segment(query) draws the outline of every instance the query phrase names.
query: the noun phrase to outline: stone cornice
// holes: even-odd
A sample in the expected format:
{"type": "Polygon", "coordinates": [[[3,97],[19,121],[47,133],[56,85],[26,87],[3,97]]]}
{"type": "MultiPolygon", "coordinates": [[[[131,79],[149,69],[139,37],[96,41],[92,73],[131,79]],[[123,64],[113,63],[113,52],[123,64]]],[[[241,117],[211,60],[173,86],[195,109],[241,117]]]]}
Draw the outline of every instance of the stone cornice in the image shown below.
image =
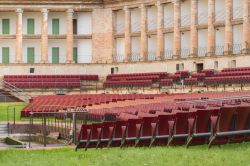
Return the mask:
{"type": "Polygon", "coordinates": [[[101,0],[0,0],[0,4],[3,5],[52,5],[57,4],[64,5],[62,4],[69,5],[87,5],[89,4],[92,5],[94,4],[99,5],[103,4],[103,1],[101,0]]]}

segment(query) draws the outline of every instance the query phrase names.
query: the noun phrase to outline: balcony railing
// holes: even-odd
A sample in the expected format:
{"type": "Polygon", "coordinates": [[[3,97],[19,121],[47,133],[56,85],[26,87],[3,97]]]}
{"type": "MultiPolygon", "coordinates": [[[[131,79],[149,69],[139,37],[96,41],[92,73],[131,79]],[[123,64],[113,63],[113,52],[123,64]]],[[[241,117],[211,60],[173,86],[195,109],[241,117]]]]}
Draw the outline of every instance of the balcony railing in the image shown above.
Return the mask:
{"type": "Polygon", "coordinates": [[[169,28],[173,27],[173,18],[167,17],[169,18],[165,18],[164,21],[164,26],[165,28],[169,28]]]}
{"type": "Polygon", "coordinates": [[[132,62],[136,62],[140,61],[140,53],[136,52],[132,52],[131,55],[131,60],[132,62]]]}
{"type": "Polygon", "coordinates": [[[181,58],[187,58],[190,54],[190,49],[186,48],[185,48],[181,49],[181,50],[180,54],[181,58]]]}
{"type": "Polygon", "coordinates": [[[238,19],[243,18],[243,7],[237,7],[233,8],[233,19],[238,19]]]}
{"type": "Polygon", "coordinates": [[[149,61],[153,61],[156,60],[156,51],[149,51],[148,54],[148,59],[149,61]]]}
{"type": "Polygon", "coordinates": [[[232,47],[232,50],[233,54],[240,54],[242,51],[242,44],[240,43],[234,43],[232,47]]]}
{"type": "Polygon", "coordinates": [[[199,47],[197,53],[198,56],[201,57],[206,56],[207,52],[207,47],[199,47]]]}
{"type": "Polygon", "coordinates": [[[202,12],[198,14],[198,24],[207,24],[208,20],[208,13],[206,12],[202,12]]]}
{"type": "Polygon", "coordinates": [[[140,27],[140,22],[133,22],[131,25],[131,31],[134,32],[140,32],[141,26],[140,27]]]}
{"type": "Polygon", "coordinates": [[[122,54],[116,54],[116,57],[115,55],[113,60],[115,61],[113,62],[123,62],[124,60],[124,55],[122,54]]]}
{"type": "Polygon", "coordinates": [[[173,51],[171,50],[164,50],[164,58],[167,59],[172,59],[173,53],[173,51]]]}
{"type": "Polygon", "coordinates": [[[190,25],[190,14],[185,15],[181,16],[181,26],[186,26],[190,25]]]}
{"type": "Polygon", "coordinates": [[[223,45],[220,45],[216,46],[214,51],[215,55],[223,55],[224,53],[224,46],[223,45]]]}
{"type": "Polygon", "coordinates": [[[217,12],[216,10],[215,19],[217,21],[224,21],[225,19],[225,10],[218,10],[217,12]]]}

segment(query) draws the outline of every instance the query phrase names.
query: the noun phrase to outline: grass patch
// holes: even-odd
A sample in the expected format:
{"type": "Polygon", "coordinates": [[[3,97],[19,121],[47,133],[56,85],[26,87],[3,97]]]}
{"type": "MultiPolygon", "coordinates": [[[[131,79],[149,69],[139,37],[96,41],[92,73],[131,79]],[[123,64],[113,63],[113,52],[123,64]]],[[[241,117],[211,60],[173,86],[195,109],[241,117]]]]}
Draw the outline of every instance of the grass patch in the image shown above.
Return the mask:
{"type": "Polygon", "coordinates": [[[209,165],[218,166],[224,165],[229,166],[245,166],[249,165],[250,157],[250,143],[243,143],[241,144],[229,144],[221,146],[222,147],[215,146],[208,150],[206,145],[202,146],[195,146],[188,149],[182,146],[180,147],[164,147],[142,148],[126,148],[122,149],[118,148],[103,149],[101,150],[89,149],[88,151],[80,150],[77,152],[70,148],[53,150],[10,150],[0,151],[0,161],[1,165],[15,166],[18,162],[19,166],[25,165],[54,166],[70,165],[71,166],[75,165],[92,166],[138,166],[136,165],[155,166],[177,165],[184,166],[211,166],[209,165]]]}
{"type": "Polygon", "coordinates": [[[26,105],[26,103],[22,102],[15,102],[13,103],[0,103],[0,121],[7,121],[7,110],[9,110],[9,119],[10,121],[14,121],[14,109],[15,107],[16,121],[26,121],[29,119],[23,118],[21,120],[20,116],[21,118],[20,114],[21,116],[21,111],[26,105]]]}

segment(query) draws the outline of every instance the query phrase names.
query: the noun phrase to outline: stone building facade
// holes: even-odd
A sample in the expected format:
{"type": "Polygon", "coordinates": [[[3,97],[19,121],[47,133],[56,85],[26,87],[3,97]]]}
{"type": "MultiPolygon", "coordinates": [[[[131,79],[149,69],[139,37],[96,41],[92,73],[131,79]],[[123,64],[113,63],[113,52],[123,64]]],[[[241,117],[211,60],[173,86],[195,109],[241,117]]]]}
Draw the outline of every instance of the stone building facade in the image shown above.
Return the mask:
{"type": "Polygon", "coordinates": [[[35,74],[108,74],[112,71],[122,73],[162,71],[173,72],[177,70],[189,70],[195,72],[204,69],[214,69],[218,70],[229,67],[249,66],[250,57],[249,53],[250,35],[249,12],[250,0],[70,0],[52,0],[48,1],[28,0],[0,0],[0,65],[1,75],[10,74],[28,74],[33,70],[35,74]]]}

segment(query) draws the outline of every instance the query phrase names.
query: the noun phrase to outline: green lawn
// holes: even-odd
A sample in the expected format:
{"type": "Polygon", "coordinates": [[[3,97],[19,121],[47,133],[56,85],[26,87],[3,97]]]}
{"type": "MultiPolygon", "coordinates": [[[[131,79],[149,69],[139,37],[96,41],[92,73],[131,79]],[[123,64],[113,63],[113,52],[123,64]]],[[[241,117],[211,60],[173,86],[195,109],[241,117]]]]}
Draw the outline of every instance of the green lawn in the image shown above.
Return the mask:
{"type": "Polygon", "coordinates": [[[187,149],[184,147],[164,147],[142,148],[126,148],[122,149],[116,148],[94,150],[96,149],[91,149],[85,152],[83,149],[76,152],[72,149],[68,148],[64,149],[52,150],[10,150],[0,151],[0,165],[2,166],[6,165],[11,166],[31,165],[38,166],[71,166],[75,165],[84,166],[124,166],[150,166],[156,166],[160,165],[164,166],[168,165],[175,166],[211,166],[246,166],[250,165],[250,143],[245,143],[241,144],[230,144],[219,147],[215,146],[208,150],[206,146],[197,146],[187,149]]]}
{"type": "Polygon", "coordinates": [[[16,121],[25,121],[29,119],[20,119],[20,115],[22,108],[23,108],[27,105],[24,103],[18,102],[16,103],[0,103],[0,122],[3,121],[7,121],[7,110],[9,110],[9,120],[12,121],[13,121],[14,117],[14,107],[15,109],[16,117],[16,121]]]}

